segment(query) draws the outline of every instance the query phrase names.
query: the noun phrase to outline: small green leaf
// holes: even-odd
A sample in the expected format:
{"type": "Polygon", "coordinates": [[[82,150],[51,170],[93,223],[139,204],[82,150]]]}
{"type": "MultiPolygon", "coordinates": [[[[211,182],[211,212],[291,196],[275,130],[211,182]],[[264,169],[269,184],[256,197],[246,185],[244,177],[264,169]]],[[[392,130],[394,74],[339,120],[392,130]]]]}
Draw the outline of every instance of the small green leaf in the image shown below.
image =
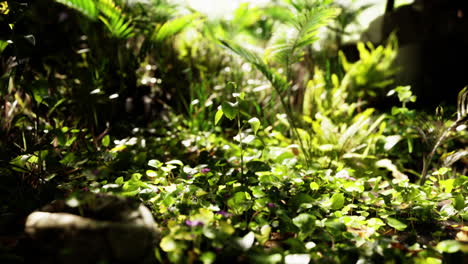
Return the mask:
{"type": "Polygon", "coordinates": [[[240,247],[245,251],[249,250],[252,246],[254,242],[255,238],[255,236],[253,232],[252,231],[250,232],[242,238],[238,239],[237,241],[240,247]]]}
{"type": "Polygon", "coordinates": [[[239,215],[248,210],[251,206],[250,196],[248,193],[244,192],[238,192],[234,194],[232,198],[228,199],[227,204],[231,209],[234,214],[239,215]]]}
{"type": "Polygon", "coordinates": [[[333,234],[338,234],[341,232],[347,231],[346,230],[346,225],[339,220],[337,219],[327,219],[325,222],[325,226],[327,230],[333,234]]]}
{"type": "Polygon", "coordinates": [[[133,173],[131,177],[131,180],[134,181],[139,182],[141,180],[142,176],[140,173],[133,173]]]}
{"type": "Polygon", "coordinates": [[[0,55],[3,51],[9,44],[7,41],[0,40],[0,55]]]}
{"type": "Polygon", "coordinates": [[[385,224],[381,219],[377,218],[372,218],[367,221],[368,222],[368,226],[375,229],[376,230],[377,230],[381,227],[386,225],[385,224]]]}
{"type": "Polygon", "coordinates": [[[458,241],[454,240],[446,240],[439,242],[436,247],[437,250],[441,252],[448,253],[454,253],[460,250],[461,249],[461,245],[458,241]]]}
{"type": "Polygon", "coordinates": [[[426,257],[428,258],[419,259],[421,260],[417,259],[415,263],[416,263],[420,264],[418,263],[431,264],[442,264],[442,260],[434,257],[426,257]]]}
{"type": "Polygon", "coordinates": [[[235,103],[227,102],[223,102],[222,105],[222,110],[224,114],[228,119],[233,120],[236,116],[238,112],[237,105],[239,104],[235,103]]]}
{"type": "Polygon", "coordinates": [[[459,211],[464,209],[465,205],[465,201],[464,196],[460,193],[455,197],[455,201],[454,205],[455,209],[459,210],[459,211]]]}
{"type": "MultiPolygon", "coordinates": [[[[440,187],[447,193],[451,193],[454,187],[454,179],[449,179],[445,180],[441,180],[439,183],[440,187]]],[[[445,172],[440,172],[443,173],[445,174],[445,172]]],[[[443,171],[441,170],[440,170],[438,171],[443,171]]],[[[442,173],[441,175],[443,175],[442,173]]]]}
{"type": "Polygon", "coordinates": [[[124,182],[124,181],[123,177],[118,177],[115,181],[116,184],[122,185],[124,182]]]}
{"type": "Polygon", "coordinates": [[[152,170],[147,170],[146,173],[147,176],[150,177],[157,177],[158,175],[156,171],[152,170]]]}
{"type": "Polygon", "coordinates": [[[261,235],[257,236],[257,240],[261,243],[259,244],[264,244],[265,242],[269,240],[271,232],[272,229],[270,225],[265,225],[261,227],[260,232],[260,234],[261,235]]]}
{"type": "Polygon", "coordinates": [[[175,241],[172,238],[172,237],[167,236],[161,239],[160,246],[163,251],[168,252],[174,251],[177,249],[177,245],[175,241]]]}
{"type": "Polygon", "coordinates": [[[364,190],[364,186],[359,184],[355,182],[348,182],[344,184],[343,187],[347,192],[355,192],[362,193],[364,190]]]}
{"type": "Polygon", "coordinates": [[[183,166],[183,162],[179,160],[171,160],[165,163],[168,165],[176,165],[183,166]]]}
{"type": "Polygon", "coordinates": [[[260,124],[261,124],[259,119],[255,117],[248,120],[248,122],[251,126],[253,130],[255,135],[256,135],[259,128],[260,128],[260,124]]]}
{"type": "Polygon", "coordinates": [[[101,142],[104,147],[108,147],[110,143],[110,137],[111,136],[107,135],[103,137],[101,142]]]}
{"type": "Polygon", "coordinates": [[[176,202],[176,200],[172,195],[168,195],[162,202],[166,207],[168,207],[172,205],[176,202]]]}
{"type": "Polygon", "coordinates": [[[223,111],[222,109],[218,109],[218,110],[215,115],[215,125],[217,125],[219,121],[220,121],[223,116],[223,111]]]}
{"type": "Polygon", "coordinates": [[[230,224],[226,222],[220,222],[219,226],[219,230],[223,233],[230,235],[232,235],[235,231],[234,227],[230,224]]]}
{"type": "Polygon", "coordinates": [[[311,182],[310,185],[310,189],[314,191],[319,189],[319,185],[315,182],[311,182]]]}
{"type": "Polygon", "coordinates": [[[303,214],[300,214],[292,220],[294,224],[295,225],[299,228],[300,228],[302,232],[312,232],[315,225],[315,223],[316,217],[312,215],[305,213],[301,213],[303,214]]]}
{"type": "Polygon", "coordinates": [[[204,253],[200,256],[200,260],[204,263],[202,264],[211,264],[215,262],[216,258],[216,254],[210,251],[204,253]]]}
{"type": "Polygon", "coordinates": [[[154,160],[150,160],[148,163],[148,166],[155,168],[159,168],[164,164],[158,160],[152,159],[154,160]]]}
{"type": "Polygon", "coordinates": [[[403,231],[407,226],[406,224],[394,218],[388,217],[387,220],[388,225],[396,229],[396,230],[403,231]]]}
{"type": "Polygon", "coordinates": [[[120,193],[120,195],[128,197],[133,197],[137,195],[138,195],[138,194],[140,191],[139,187],[138,189],[132,190],[125,192],[120,193]]]}
{"type": "Polygon", "coordinates": [[[341,193],[336,193],[330,198],[331,204],[330,208],[333,210],[337,210],[341,209],[344,205],[344,203],[345,199],[343,194],[341,193]]]}

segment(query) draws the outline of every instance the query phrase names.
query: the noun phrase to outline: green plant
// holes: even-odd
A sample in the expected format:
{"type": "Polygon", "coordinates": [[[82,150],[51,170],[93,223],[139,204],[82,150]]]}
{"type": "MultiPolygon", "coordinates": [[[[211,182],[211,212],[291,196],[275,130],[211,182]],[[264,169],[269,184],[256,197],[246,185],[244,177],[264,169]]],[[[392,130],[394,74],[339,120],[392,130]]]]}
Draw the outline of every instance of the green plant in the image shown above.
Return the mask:
{"type": "Polygon", "coordinates": [[[467,121],[468,113],[468,90],[466,87],[460,91],[458,96],[457,105],[457,119],[447,128],[439,135],[435,142],[435,143],[430,152],[423,161],[423,168],[421,173],[420,184],[424,184],[426,180],[427,175],[429,167],[435,154],[437,150],[440,146],[448,137],[450,133],[456,131],[460,127],[464,126],[467,121]]]}
{"type": "MultiPolygon", "coordinates": [[[[84,192],[111,193],[140,200],[152,211],[161,236],[155,245],[153,262],[164,263],[386,263],[435,263],[460,261],[466,252],[467,189],[468,179],[463,162],[467,152],[466,122],[468,93],[466,89],[460,92],[456,122],[443,121],[442,114],[421,116],[410,104],[416,100],[409,87],[391,87],[392,61],[396,47],[393,42],[379,48],[360,44],[361,60],[351,64],[343,60],[344,72],[318,63],[316,68],[308,69],[307,59],[319,26],[333,19],[334,12],[327,9],[332,1],[289,0],[260,7],[240,6],[231,20],[212,21],[196,12],[180,15],[179,8],[163,0],[155,0],[148,4],[143,3],[123,5],[121,1],[105,2],[117,5],[132,33],[120,39],[104,24],[100,27],[84,13],[39,1],[24,16],[8,17],[19,7],[7,0],[8,20],[0,15],[0,22],[12,22],[14,30],[0,31],[0,39],[8,44],[2,51],[1,101],[0,160],[0,238],[23,220],[24,215],[57,198],[78,197],[84,192]],[[368,107],[365,101],[371,101],[386,88],[392,88],[388,95],[397,95],[400,102],[388,113],[368,107]],[[118,108],[129,98],[137,102],[137,92],[143,91],[150,104],[139,105],[141,112],[122,119],[127,114],[118,108]],[[301,82],[306,82],[303,106],[293,107],[291,98],[301,82]],[[426,176],[419,175],[424,140],[430,141],[437,134],[425,160],[426,176]],[[224,47],[241,55],[239,59],[228,54],[213,37],[219,32],[236,40],[222,42],[224,47]],[[64,11],[69,17],[60,23],[49,23],[42,11],[46,6],[53,18],[64,11]],[[235,43],[248,42],[267,49],[263,55],[235,43]],[[143,118],[145,107],[155,108],[156,115],[143,118]],[[47,33],[44,24],[67,34],[47,33]],[[307,71],[314,72],[313,78],[295,79],[307,71]],[[44,42],[56,44],[56,50],[46,49],[44,42]],[[8,219],[12,212],[18,216],[13,222],[8,219]],[[417,184],[412,175],[422,176],[417,184]],[[269,32],[278,33],[269,40],[269,32]],[[441,165],[435,162],[440,154],[441,165]]],[[[37,261],[26,244],[0,243],[0,251],[10,257],[25,253],[23,263],[37,261]]],[[[96,1],[69,0],[68,5],[82,6],[113,23],[96,1]],[[95,10],[84,4],[93,2],[95,10]]]]}
{"type": "Polygon", "coordinates": [[[282,108],[286,113],[287,118],[291,128],[296,138],[300,143],[303,155],[307,161],[310,161],[310,154],[305,147],[297,130],[299,126],[290,105],[286,99],[290,92],[289,87],[292,80],[292,65],[297,62],[303,55],[302,51],[305,46],[309,45],[315,41],[318,29],[329,21],[334,15],[334,10],[326,6],[327,2],[313,5],[306,1],[289,2],[293,8],[290,10],[284,10],[284,15],[288,17],[287,24],[282,25],[273,38],[272,43],[266,50],[265,57],[269,58],[283,68],[284,74],[279,73],[256,54],[236,44],[221,40],[221,43],[226,47],[239,55],[245,60],[255,66],[265,77],[271,84],[280,100],[282,108]]]}
{"type": "MultiPolygon", "coordinates": [[[[233,94],[236,100],[234,103],[230,102],[223,102],[217,111],[215,115],[214,125],[218,124],[222,117],[225,116],[230,120],[237,119],[237,128],[238,132],[236,137],[233,138],[239,142],[240,152],[240,172],[243,178],[244,176],[244,141],[250,141],[253,139],[244,139],[244,135],[243,131],[244,125],[248,123],[251,126],[254,133],[256,135],[261,124],[259,119],[255,117],[250,119],[246,122],[241,122],[241,104],[244,102],[245,94],[244,92],[238,93],[237,92],[233,94]]],[[[230,85],[234,86],[234,90],[237,90],[237,86],[234,82],[230,85]]],[[[243,183],[246,183],[245,179],[243,179],[243,183]]]]}
{"type": "Polygon", "coordinates": [[[391,37],[386,45],[375,47],[370,43],[358,43],[357,46],[359,53],[360,60],[354,63],[349,63],[344,55],[341,51],[340,54],[341,62],[346,73],[342,81],[342,85],[346,86],[348,90],[354,90],[350,95],[350,100],[367,100],[385,93],[382,90],[390,86],[393,82],[392,78],[398,70],[393,65],[394,60],[396,57],[398,47],[395,37],[391,37]]]}
{"type": "Polygon", "coordinates": [[[120,38],[128,38],[132,36],[133,32],[133,27],[130,20],[128,20],[122,11],[121,8],[116,5],[113,0],[55,0],[58,2],[77,10],[85,15],[89,18],[93,20],[101,19],[101,22],[105,24],[108,29],[115,37],[120,38]]]}

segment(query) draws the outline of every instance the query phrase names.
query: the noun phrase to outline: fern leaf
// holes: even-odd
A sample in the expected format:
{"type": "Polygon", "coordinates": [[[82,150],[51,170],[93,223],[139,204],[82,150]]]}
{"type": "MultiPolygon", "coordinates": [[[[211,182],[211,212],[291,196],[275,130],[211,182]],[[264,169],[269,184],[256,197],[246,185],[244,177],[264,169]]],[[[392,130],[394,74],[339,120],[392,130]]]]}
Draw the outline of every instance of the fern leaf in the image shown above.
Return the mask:
{"type": "Polygon", "coordinates": [[[198,14],[190,14],[192,15],[188,15],[178,18],[176,18],[165,23],[159,28],[156,29],[153,35],[153,41],[156,41],[161,42],[175,35],[176,35],[184,30],[189,26],[198,18],[198,14]]]}
{"type": "Polygon", "coordinates": [[[113,0],[98,0],[98,9],[102,14],[99,18],[107,27],[115,37],[120,38],[127,38],[131,36],[133,32],[133,27],[130,20],[127,19],[120,8],[115,4],[113,0]]]}
{"type": "Polygon", "coordinates": [[[94,20],[98,18],[98,10],[93,0],[54,0],[57,2],[67,6],[76,10],[90,18],[94,20]]]}
{"type": "Polygon", "coordinates": [[[286,23],[294,19],[294,15],[291,11],[284,7],[275,5],[275,6],[266,7],[264,10],[265,14],[272,18],[276,21],[278,21],[282,23],[286,23]]]}
{"type": "Polygon", "coordinates": [[[78,11],[93,20],[99,19],[103,22],[113,35],[119,38],[127,38],[131,36],[133,31],[133,27],[131,23],[125,16],[119,7],[115,4],[113,0],[54,0],[57,2],[65,5],[78,11]]]}
{"type": "Polygon", "coordinates": [[[320,7],[318,8],[310,9],[298,14],[287,26],[277,31],[273,38],[273,44],[266,50],[266,56],[282,64],[289,64],[294,61],[299,55],[298,51],[308,45],[312,44],[317,38],[316,36],[320,27],[325,25],[335,16],[336,10],[324,7],[320,7]]]}
{"type": "Polygon", "coordinates": [[[223,40],[220,40],[221,44],[225,47],[232,51],[243,58],[244,60],[253,65],[264,75],[267,80],[269,80],[273,87],[280,95],[288,86],[288,84],[284,77],[280,75],[271,69],[258,55],[253,52],[238,45],[233,43],[229,43],[223,40]]]}

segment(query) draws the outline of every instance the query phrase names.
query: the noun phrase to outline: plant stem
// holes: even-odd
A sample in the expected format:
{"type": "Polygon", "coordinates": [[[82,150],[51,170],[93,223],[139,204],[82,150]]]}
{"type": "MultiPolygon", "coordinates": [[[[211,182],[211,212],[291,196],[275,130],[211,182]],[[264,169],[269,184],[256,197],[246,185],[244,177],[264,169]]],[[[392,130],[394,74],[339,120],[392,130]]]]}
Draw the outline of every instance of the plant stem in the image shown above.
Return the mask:
{"type": "Polygon", "coordinates": [[[245,184],[244,173],[243,166],[244,168],[243,153],[243,149],[242,132],[242,127],[240,123],[240,113],[239,115],[240,109],[239,105],[238,103],[237,119],[238,131],[239,135],[240,149],[240,163],[241,175],[243,183],[244,184],[245,184]]]}

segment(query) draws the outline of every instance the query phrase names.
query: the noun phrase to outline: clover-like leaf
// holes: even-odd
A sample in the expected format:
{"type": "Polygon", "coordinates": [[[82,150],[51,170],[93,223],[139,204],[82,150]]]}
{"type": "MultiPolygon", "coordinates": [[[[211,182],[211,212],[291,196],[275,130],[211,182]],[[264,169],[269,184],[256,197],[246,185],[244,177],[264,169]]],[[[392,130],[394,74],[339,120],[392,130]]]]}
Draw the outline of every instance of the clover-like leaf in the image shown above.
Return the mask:
{"type": "Polygon", "coordinates": [[[396,230],[403,231],[407,226],[406,224],[394,218],[388,217],[387,220],[388,225],[396,229],[396,230]]]}
{"type": "Polygon", "coordinates": [[[161,249],[166,252],[170,252],[176,250],[177,246],[176,242],[174,241],[172,237],[166,236],[161,240],[160,245],[161,249]]]}
{"type": "Polygon", "coordinates": [[[330,208],[333,210],[337,210],[341,209],[344,205],[344,203],[345,199],[343,194],[341,193],[336,193],[330,198],[331,204],[330,208]]]}
{"type": "Polygon", "coordinates": [[[249,250],[252,247],[255,240],[255,236],[253,232],[251,231],[242,238],[238,239],[237,242],[240,247],[245,251],[249,250]]]}
{"type": "Polygon", "coordinates": [[[101,142],[104,147],[108,147],[110,143],[110,137],[111,136],[107,135],[103,137],[101,142]]]}
{"type": "Polygon", "coordinates": [[[312,215],[305,213],[301,213],[303,214],[299,214],[297,217],[293,218],[293,222],[297,227],[301,229],[302,232],[309,232],[313,231],[315,224],[316,217],[312,215]]]}
{"type": "Polygon", "coordinates": [[[454,253],[460,250],[461,248],[461,243],[455,240],[445,240],[440,242],[439,242],[436,247],[437,250],[441,252],[448,253],[454,253]]]}
{"type": "Polygon", "coordinates": [[[238,107],[237,109],[238,104],[236,103],[227,102],[223,102],[222,105],[222,110],[224,114],[228,119],[233,120],[236,116],[238,112],[238,107]]]}
{"type": "Polygon", "coordinates": [[[258,130],[260,127],[261,122],[260,121],[258,118],[255,117],[248,120],[248,122],[251,126],[253,130],[255,135],[256,135],[258,130]]]}
{"type": "Polygon", "coordinates": [[[148,166],[150,166],[154,168],[159,168],[164,164],[158,160],[152,159],[154,160],[150,160],[148,163],[148,166]]]}

